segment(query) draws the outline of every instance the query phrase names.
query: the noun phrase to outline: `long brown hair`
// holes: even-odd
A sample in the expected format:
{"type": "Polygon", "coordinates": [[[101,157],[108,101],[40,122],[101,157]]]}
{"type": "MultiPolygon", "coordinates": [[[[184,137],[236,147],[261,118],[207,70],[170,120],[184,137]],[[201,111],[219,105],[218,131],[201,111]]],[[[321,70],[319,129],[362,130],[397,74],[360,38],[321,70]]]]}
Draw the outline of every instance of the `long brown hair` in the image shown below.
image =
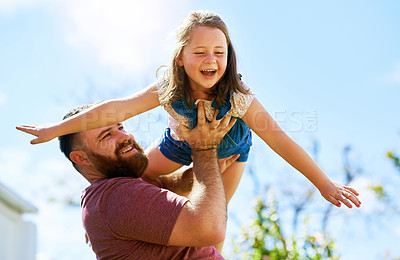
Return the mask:
{"type": "Polygon", "coordinates": [[[249,90],[244,88],[241,84],[237,70],[236,55],[229,36],[228,30],[226,25],[218,15],[210,11],[194,11],[190,13],[182,20],[177,29],[177,42],[176,47],[173,53],[172,62],[168,70],[164,75],[164,79],[167,84],[163,84],[166,89],[162,90],[161,103],[165,102],[178,100],[186,96],[188,99],[189,104],[191,104],[189,92],[189,80],[183,66],[179,66],[177,59],[181,54],[185,45],[188,43],[193,30],[200,26],[205,26],[218,29],[222,31],[226,37],[228,49],[228,54],[227,67],[225,72],[221,79],[210,89],[208,94],[215,96],[217,105],[222,105],[225,101],[224,99],[227,94],[233,91],[249,94],[249,90]]]}

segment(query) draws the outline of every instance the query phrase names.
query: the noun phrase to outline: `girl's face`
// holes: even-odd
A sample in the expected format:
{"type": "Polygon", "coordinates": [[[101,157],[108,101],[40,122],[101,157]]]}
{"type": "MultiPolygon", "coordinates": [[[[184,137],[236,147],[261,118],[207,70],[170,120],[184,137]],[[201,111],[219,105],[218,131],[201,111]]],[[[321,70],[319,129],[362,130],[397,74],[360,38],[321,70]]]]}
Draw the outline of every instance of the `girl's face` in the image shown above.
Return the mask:
{"type": "Polygon", "coordinates": [[[190,88],[192,94],[195,94],[194,98],[196,98],[196,94],[203,92],[203,93],[214,86],[221,78],[224,74],[226,69],[227,63],[228,50],[226,37],[222,31],[218,29],[205,26],[200,26],[193,30],[187,45],[185,45],[181,54],[177,60],[179,66],[183,66],[188,76],[190,84],[190,88]]]}

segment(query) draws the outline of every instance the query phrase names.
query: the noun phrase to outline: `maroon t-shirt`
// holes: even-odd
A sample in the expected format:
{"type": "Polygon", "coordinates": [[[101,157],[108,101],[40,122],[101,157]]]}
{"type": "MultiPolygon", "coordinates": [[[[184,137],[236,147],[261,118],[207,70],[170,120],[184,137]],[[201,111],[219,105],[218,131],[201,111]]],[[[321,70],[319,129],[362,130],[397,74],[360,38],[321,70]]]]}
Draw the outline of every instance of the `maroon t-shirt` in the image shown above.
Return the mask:
{"type": "Polygon", "coordinates": [[[142,179],[126,178],[114,178],[97,180],[84,190],[81,197],[82,215],[83,224],[91,243],[92,248],[98,259],[180,259],[224,259],[214,247],[184,247],[168,246],[168,242],[175,223],[183,206],[189,199],[149,183],[142,179]]]}

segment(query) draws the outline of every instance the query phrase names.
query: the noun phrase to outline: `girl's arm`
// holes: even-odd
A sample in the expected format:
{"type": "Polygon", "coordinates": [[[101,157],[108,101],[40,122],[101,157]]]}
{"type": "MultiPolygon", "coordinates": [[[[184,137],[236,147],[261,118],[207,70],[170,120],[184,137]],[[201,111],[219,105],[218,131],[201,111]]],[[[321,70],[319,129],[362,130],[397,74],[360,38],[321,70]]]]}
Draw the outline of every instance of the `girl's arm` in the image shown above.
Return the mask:
{"type": "Polygon", "coordinates": [[[359,207],[360,203],[357,198],[358,194],[354,189],[338,184],[332,182],[305,151],[283,131],[256,98],[255,98],[245,115],[243,117],[244,122],[279,155],[291,165],[300,172],[316,186],[324,198],[333,204],[339,207],[341,201],[347,206],[351,208],[352,207],[349,200],[359,207]]]}
{"type": "Polygon", "coordinates": [[[48,141],[56,137],[64,135],[102,127],[119,123],[127,119],[152,109],[160,105],[157,90],[157,82],[154,82],[146,88],[132,95],[122,98],[109,100],[98,104],[84,111],[65,120],[56,123],[43,125],[23,125],[17,126],[17,129],[36,136],[37,138],[32,140],[30,144],[36,144],[48,141]]]}

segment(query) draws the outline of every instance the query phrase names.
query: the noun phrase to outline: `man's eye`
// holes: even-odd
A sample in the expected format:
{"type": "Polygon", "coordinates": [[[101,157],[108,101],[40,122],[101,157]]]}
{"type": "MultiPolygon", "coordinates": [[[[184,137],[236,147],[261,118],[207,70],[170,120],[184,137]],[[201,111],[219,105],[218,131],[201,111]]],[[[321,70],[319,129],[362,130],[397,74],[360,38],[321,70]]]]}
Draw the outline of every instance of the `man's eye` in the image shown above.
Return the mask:
{"type": "Polygon", "coordinates": [[[107,134],[103,136],[101,140],[103,140],[112,135],[109,133],[107,133],[107,134]]]}

